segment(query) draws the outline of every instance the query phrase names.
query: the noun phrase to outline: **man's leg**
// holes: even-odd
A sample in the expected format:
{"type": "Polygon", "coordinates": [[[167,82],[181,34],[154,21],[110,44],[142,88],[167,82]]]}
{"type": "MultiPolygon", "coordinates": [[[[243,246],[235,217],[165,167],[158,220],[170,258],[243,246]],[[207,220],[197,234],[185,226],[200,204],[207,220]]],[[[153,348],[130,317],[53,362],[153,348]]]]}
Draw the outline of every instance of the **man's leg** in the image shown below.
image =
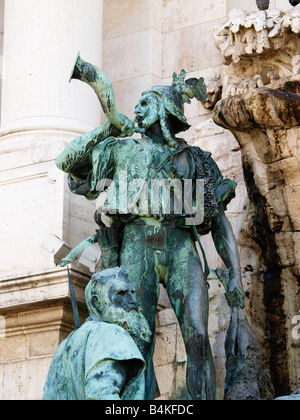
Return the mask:
{"type": "Polygon", "coordinates": [[[145,235],[143,227],[134,226],[125,229],[124,237],[120,257],[120,264],[126,268],[129,273],[129,278],[136,290],[138,303],[144,315],[147,320],[152,333],[151,342],[149,343],[144,342],[144,347],[140,349],[147,364],[146,377],[146,395],[145,399],[152,399],[156,383],[153,366],[152,362],[155,344],[156,326],[156,309],[160,291],[158,278],[155,269],[155,263],[152,249],[146,246],[145,235]]]}
{"type": "Polygon", "coordinates": [[[169,279],[167,285],[167,291],[171,302],[180,324],[181,329],[186,348],[188,360],[187,363],[187,387],[191,397],[195,400],[215,400],[216,396],[216,377],[213,357],[209,341],[208,330],[208,319],[209,301],[206,280],[202,268],[194,243],[186,234],[177,248],[173,251],[172,266],[169,279]]]}

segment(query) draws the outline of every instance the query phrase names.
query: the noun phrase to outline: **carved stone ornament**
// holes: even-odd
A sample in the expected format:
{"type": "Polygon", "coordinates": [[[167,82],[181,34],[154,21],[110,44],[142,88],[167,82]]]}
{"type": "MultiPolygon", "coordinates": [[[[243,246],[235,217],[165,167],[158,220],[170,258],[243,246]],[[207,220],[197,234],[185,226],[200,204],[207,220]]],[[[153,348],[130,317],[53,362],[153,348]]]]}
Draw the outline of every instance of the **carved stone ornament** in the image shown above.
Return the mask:
{"type": "Polygon", "coordinates": [[[222,52],[224,65],[222,71],[223,98],[247,92],[252,89],[265,86],[276,80],[283,79],[300,74],[300,9],[298,7],[287,14],[279,10],[274,9],[253,13],[249,13],[241,9],[234,9],[230,12],[228,21],[221,26],[213,29],[213,35],[217,48],[222,52]]]}
{"type": "MultiPolygon", "coordinates": [[[[223,98],[227,100],[227,111],[232,113],[236,112],[243,113],[243,117],[234,118],[237,124],[233,123],[232,116],[226,122],[232,121],[227,128],[247,130],[256,126],[267,127],[297,126],[299,122],[299,96],[300,60],[300,8],[298,7],[288,14],[276,9],[251,13],[236,8],[230,12],[229,20],[219,28],[213,28],[214,39],[224,58],[224,64],[222,71],[223,98]],[[230,104],[229,98],[241,94],[241,106],[237,106],[235,112],[230,104]]],[[[235,97],[234,104],[238,105],[235,97]]],[[[217,109],[221,106],[219,102],[217,109]]]]}

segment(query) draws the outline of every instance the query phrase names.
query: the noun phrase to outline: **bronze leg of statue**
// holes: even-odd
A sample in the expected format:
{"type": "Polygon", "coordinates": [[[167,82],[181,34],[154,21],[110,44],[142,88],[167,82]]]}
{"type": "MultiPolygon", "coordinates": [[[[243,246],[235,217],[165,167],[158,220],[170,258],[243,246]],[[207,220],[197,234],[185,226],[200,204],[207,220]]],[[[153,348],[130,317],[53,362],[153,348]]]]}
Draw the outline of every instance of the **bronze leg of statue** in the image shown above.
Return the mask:
{"type": "Polygon", "coordinates": [[[147,320],[152,333],[152,337],[151,343],[143,342],[143,348],[140,350],[147,364],[147,368],[145,376],[146,380],[146,388],[145,399],[150,400],[154,398],[156,390],[156,382],[154,373],[153,362],[152,362],[155,344],[156,324],[156,309],[160,291],[159,282],[155,269],[155,263],[152,249],[146,245],[144,226],[125,226],[124,236],[120,258],[120,264],[128,270],[129,274],[129,278],[136,290],[137,295],[136,297],[143,314],[147,320]]]}
{"type": "Polygon", "coordinates": [[[141,351],[147,363],[146,382],[146,399],[151,399],[153,389],[155,382],[152,361],[155,343],[156,309],[159,296],[159,280],[164,284],[177,317],[179,321],[187,353],[187,388],[192,398],[196,400],[214,400],[216,391],[215,368],[208,335],[208,309],[209,301],[206,281],[195,245],[188,232],[184,229],[163,227],[157,229],[152,227],[130,225],[125,227],[123,243],[121,253],[121,263],[129,272],[129,278],[137,290],[137,300],[148,322],[153,335],[151,343],[145,343],[141,351]]]}
{"type": "Polygon", "coordinates": [[[167,289],[169,297],[180,324],[182,334],[185,344],[187,355],[187,388],[193,400],[216,400],[216,378],[215,367],[208,334],[208,318],[209,300],[206,279],[203,272],[201,263],[194,244],[187,233],[184,233],[182,238],[177,248],[173,255],[172,267],[167,285],[167,289]]]}

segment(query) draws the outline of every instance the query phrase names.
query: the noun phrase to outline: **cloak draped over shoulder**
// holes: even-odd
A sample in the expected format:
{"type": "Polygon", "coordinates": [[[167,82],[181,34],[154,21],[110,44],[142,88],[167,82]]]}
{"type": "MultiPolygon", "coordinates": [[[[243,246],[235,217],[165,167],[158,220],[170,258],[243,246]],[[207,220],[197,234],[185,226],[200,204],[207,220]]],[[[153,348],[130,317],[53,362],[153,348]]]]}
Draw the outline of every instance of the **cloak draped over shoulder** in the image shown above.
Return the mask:
{"type": "Polygon", "coordinates": [[[61,343],[52,361],[44,389],[43,400],[86,400],[90,397],[86,391],[86,386],[92,374],[94,368],[106,361],[122,361],[124,365],[128,364],[128,368],[127,379],[121,397],[128,399],[143,399],[143,388],[140,395],[130,394],[130,387],[143,373],[145,369],[145,362],[135,343],[129,334],[122,328],[114,324],[109,324],[88,318],[88,320],[77,330],[70,334],[68,338],[61,343]],[[122,342],[122,346],[118,345],[122,342]]]}

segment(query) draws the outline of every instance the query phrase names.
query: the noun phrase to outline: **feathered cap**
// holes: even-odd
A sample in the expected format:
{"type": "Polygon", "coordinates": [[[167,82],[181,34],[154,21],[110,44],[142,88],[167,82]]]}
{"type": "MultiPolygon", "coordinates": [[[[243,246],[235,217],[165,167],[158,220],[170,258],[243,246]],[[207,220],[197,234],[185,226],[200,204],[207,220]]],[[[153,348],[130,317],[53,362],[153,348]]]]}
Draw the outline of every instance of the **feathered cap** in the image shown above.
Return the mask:
{"type": "Polygon", "coordinates": [[[183,69],[178,76],[175,72],[173,75],[173,82],[172,86],[155,86],[142,93],[142,96],[151,93],[158,95],[163,102],[167,112],[175,117],[178,122],[176,129],[176,133],[188,130],[190,127],[184,115],[184,103],[191,103],[191,99],[195,98],[199,101],[204,102],[208,101],[208,96],[206,86],[203,78],[198,79],[196,78],[192,78],[185,80],[187,74],[183,69]]]}

